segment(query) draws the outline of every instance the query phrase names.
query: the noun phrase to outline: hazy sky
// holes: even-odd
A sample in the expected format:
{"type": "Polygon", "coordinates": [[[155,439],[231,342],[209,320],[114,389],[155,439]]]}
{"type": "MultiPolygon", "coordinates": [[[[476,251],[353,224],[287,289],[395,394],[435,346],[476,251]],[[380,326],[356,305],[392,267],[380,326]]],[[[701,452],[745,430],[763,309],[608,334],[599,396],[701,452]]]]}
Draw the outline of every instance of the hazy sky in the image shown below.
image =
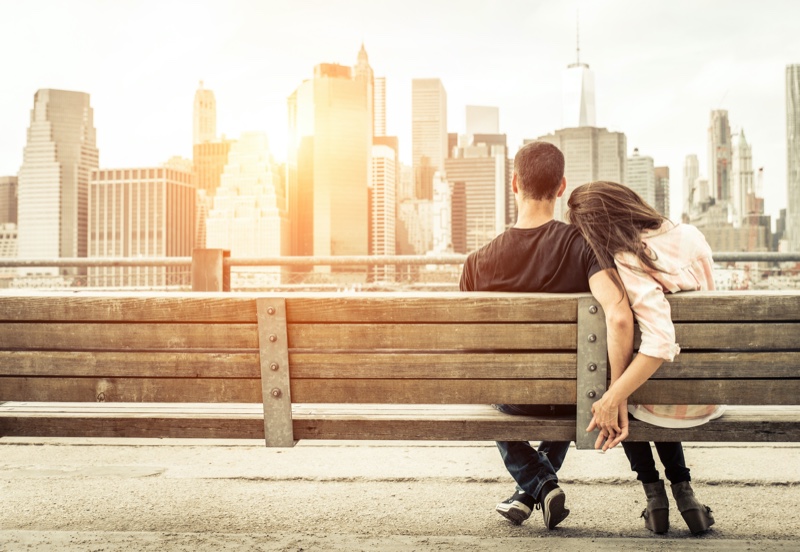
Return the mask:
{"type": "Polygon", "coordinates": [[[90,92],[102,168],[155,165],[176,154],[191,158],[193,96],[200,79],[216,93],[218,132],[234,138],[247,129],[267,132],[276,158],[285,159],[287,127],[286,99],[319,62],[353,65],[363,39],[376,75],[387,77],[387,131],[401,138],[401,159],[411,161],[411,82],[413,78],[441,77],[448,95],[449,131],[463,131],[465,105],[499,106],[502,132],[507,132],[513,155],[523,138],[540,136],[561,127],[561,80],[563,67],[575,60],[576,11],[580,8],[581,57],[595,72],[597,125],[626,133],[629,155],[635,147],[671,171],[673,217],[680,212],[683,158],[693,152],[700,157],[701,174],[707,174],[707,132],[710,109],[727,108],[733,131],[743,128],[752,147],[754,167],[764,166],[767,210],[774,215],[786,202],[785,65],[800,62],[800,1],[599,0],[595,1],[477,0],[291,0],[171,1],[89,0],[51,1],[0,0],[0,154],[0,176],[18,173],[35,91],[44,87],[90,92]]]}

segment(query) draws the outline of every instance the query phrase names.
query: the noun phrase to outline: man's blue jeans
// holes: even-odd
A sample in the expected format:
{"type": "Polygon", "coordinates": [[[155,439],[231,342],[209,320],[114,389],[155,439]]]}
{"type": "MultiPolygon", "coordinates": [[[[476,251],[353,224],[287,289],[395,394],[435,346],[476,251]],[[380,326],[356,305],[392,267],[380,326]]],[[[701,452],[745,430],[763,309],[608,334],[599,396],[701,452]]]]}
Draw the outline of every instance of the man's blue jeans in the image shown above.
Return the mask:
{"type": "MultiPolygon", "coordinates": [[[[498,441],[496,443],[507,469],[517,484],[517,490],[523,491],[538,502],[542,487],[546,481],[559,482],[556,473],[562,465],[569,448],[570,442],[552,441],[541,441],[538,451],[531,446],[529,442],[519,441],[498,441]]],[[[507,414],[520,415],[538,415],[557,414],[561,413],[561,408],[533,405],[509,405],[499,404],[493,406],[498,410],[507,414]]],[[[566,407],[565,413],[574,413],[574,407],[566,407]]]]}

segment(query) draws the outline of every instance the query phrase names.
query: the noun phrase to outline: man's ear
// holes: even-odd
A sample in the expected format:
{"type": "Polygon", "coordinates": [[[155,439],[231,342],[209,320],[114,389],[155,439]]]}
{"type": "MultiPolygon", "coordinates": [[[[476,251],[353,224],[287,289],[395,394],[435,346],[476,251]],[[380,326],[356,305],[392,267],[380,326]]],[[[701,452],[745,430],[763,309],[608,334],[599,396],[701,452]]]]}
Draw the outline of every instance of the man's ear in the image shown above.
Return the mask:
{"type": "Polygon", "coordinates": [[[562,177],[562,180],[557,193],[557,197],[561,197],[564,193],[566,189],[566,177],[562,177]]]}
{"type": "Polygon", "coordinates": [[[514,194],[515,194],[519,193],[518,184],[517,174],[514,172],[512,176],[512,189],[514,194]]]}

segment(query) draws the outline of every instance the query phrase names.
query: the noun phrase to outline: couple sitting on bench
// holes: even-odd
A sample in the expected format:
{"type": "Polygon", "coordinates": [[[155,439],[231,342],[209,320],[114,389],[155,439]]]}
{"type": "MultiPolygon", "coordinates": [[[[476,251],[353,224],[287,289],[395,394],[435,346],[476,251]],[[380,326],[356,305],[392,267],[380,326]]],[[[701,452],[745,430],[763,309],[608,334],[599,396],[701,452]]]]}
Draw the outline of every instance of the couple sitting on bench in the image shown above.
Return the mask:
{"type": "MultiPolygon", "coordinates": [[[[608,356],[611,373],[610,389],[592,407],[593,418],[587,430],[600,429],[595,447],[605,451],[621,443],[645,491],[648,503],[642,515],[646,528],[656,533],[667,532],[669,505],[664,483],[659,477],[650,443],[627,443],[629,414],[642,421],[664,427],[691,427],[705,423],[723,413],[718,405],[627,405],[627,398],[656,372],[664,360],[672,361],[679,352],[666,293],[714,289],[711,250],[700,230],[690,225],[671,223],[628,187],[610,182],[593,182],[577,187],[568,199],[570,225],[554,220],[555,202],[565,193],[564,156],[558,148],[546,142],[533,142],[522,147],[515,157],[512,184],[518,208],[517,223],[466,259],[460,282],[461,291],[489,291],[571,293],[591,291],[604,309],[608,335],[608,356]],[[633,316],[641,329],[642,339],[638,354],[633,358],[633,316]]],[[[553,529],[570,514],[556,476],[570,443],[542,441],[537,452],[528,442],[497,442],[502,458],[518,486],[513,496],[497,505],[496,511],[517,525],[528,519],[533,509],[541,509],[546,528],[553,529]]],[[[714,523],[710,509],[695,498],[680,442],[654,444],[681,514],[693,534],[703,533],[714,523]]],[[[522,405],[494,405],[508,414],[533,414],[539,411],[522,405]]]]}

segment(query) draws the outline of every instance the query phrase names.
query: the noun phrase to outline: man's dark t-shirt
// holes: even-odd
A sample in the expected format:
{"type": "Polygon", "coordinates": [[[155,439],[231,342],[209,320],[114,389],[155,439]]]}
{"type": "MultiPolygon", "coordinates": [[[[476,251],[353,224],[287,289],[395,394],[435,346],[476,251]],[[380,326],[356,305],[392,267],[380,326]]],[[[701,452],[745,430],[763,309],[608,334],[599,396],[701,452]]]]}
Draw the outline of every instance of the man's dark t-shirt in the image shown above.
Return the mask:
{"type": "Polygon", "coordinates": [[[590,291],[588,282],[590,277],[602,270],[592,250],[575,227],[559,221],[552,220],[536,228],[510,228],[483,247],[469,255],[464,265],[460,281],[460,291],[481,291],[573,293],[590,291]]]}

